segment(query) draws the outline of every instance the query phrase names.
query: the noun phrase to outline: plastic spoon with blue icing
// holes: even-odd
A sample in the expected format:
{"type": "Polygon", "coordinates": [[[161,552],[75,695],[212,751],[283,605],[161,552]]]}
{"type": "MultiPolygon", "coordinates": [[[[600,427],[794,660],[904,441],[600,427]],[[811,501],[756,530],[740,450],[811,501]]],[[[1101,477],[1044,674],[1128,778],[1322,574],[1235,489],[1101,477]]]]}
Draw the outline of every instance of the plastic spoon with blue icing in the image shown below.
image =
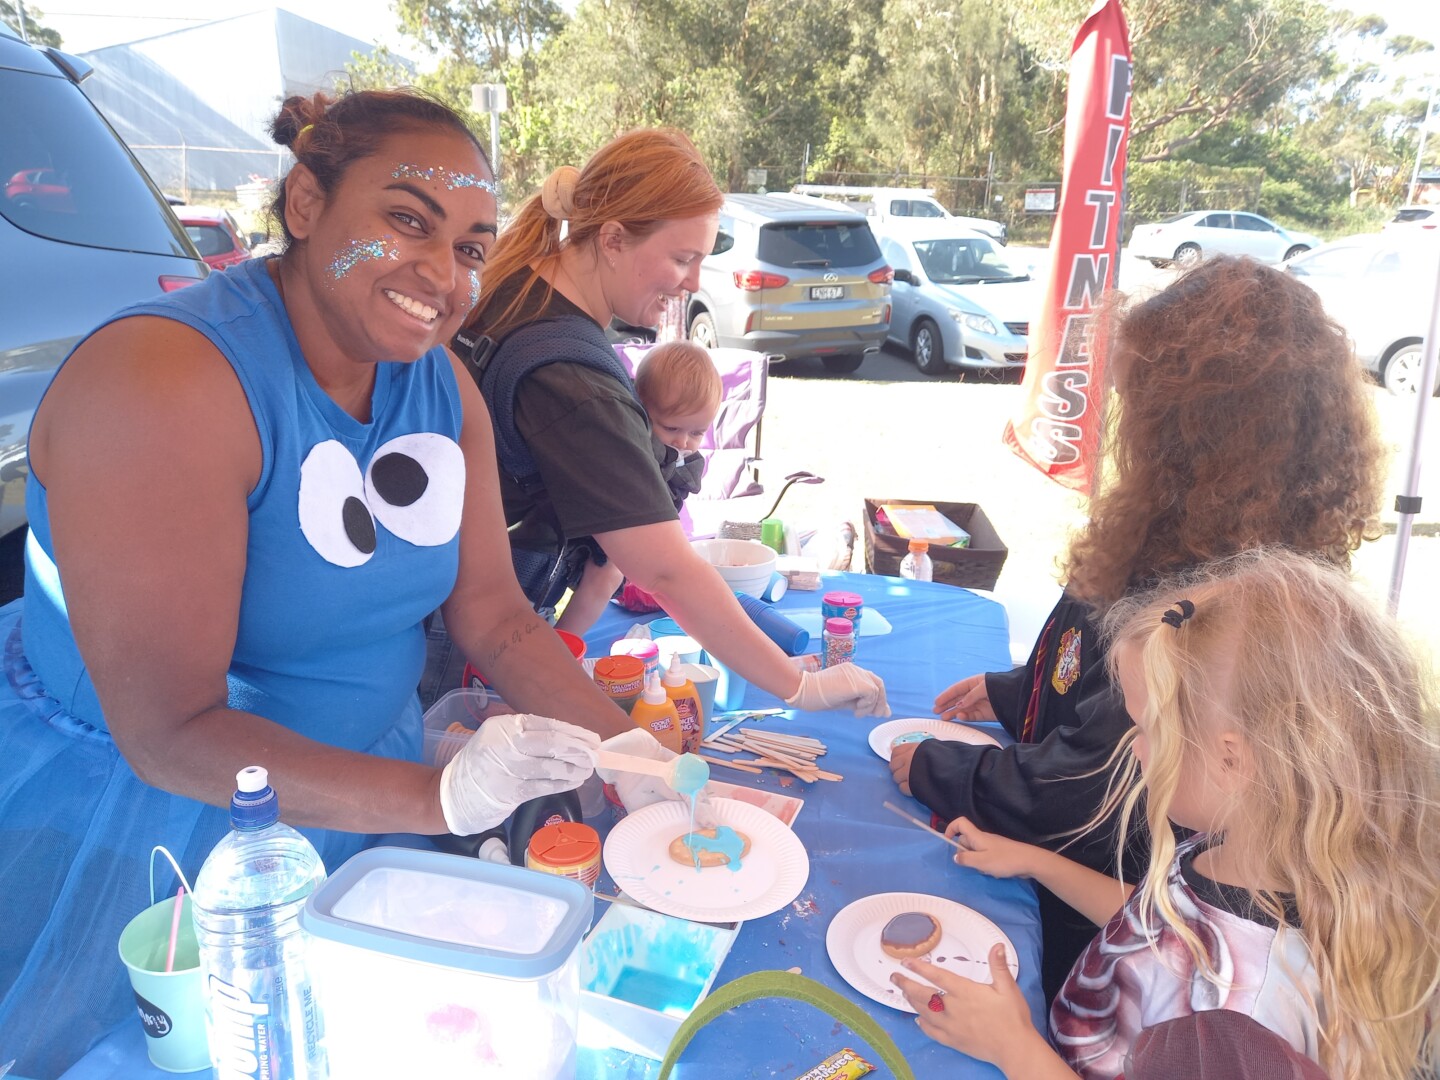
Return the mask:
{"type": "Polygon", "coordinates": [[[595,752],[596,768],[655,776],[663,781],[678,794],[693,798],[708,781],[710,777],[709,765],[694,754],[681,754],[668,761],[660,761],[602,749],[595,752]]]}

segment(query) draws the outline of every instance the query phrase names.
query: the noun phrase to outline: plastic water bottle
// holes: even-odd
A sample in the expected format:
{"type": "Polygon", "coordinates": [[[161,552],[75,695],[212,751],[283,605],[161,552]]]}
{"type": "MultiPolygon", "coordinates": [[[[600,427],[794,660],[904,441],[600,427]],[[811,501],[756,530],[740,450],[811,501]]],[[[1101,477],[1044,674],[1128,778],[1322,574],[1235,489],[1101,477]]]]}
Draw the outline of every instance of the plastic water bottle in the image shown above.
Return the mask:
{"type": "Polygon", "coordinates": [[[933,564],[928,552],[928,541],[911,539],[908,544],[908,551],[900,563],[899,571],[900,577],[923,581],[931,581],[933,577],[933,564]]]}
{"type": "Polygon", "coordinates": [[[210,1052],[217,1080],[324,1080],[328,1074],[322,1042],[322,1017],[308,972],[308,937],[298,919],[307,898],[325,879],[326,872],[317,851],[303,835],[279,821],[279,805],[264,768],[255,765],[239,771],[231,808],[232,829],[209,854],[196,880],[192,902],[205,992],[210,1052]]]}

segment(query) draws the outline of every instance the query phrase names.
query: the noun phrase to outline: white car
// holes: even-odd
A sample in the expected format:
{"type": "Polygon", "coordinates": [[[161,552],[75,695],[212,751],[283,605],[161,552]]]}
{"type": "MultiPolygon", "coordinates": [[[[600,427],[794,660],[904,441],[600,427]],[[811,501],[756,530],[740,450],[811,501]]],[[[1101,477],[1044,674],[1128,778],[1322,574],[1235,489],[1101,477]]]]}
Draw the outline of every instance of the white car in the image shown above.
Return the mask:
{"type": "Polygon", "coordinates": [[[1414,230],[1440,230],[1440,205],[1410,205],[1401,207],[1392,219],[1384,225],[1383,231],[1388,232],[1395,230],[1409,231],[1414,230]]]}
{"type": "Polygon", "coordinates": [[[942,221],[983,233],[1000,245],[1006,245],[1008,238],[1008,227],[1001,221],[953,214],[940,203],[931,188],[900,188],[864,186],[799,184],[791,192],[813,198],[837,199],[866,215],[877,233],[891,222],[901,226],[917,220],[927,220],[934,224],[942,221]]]}
{"type": "Polygon", "coordinates": [[[892,221],[879,236],[882,253],[895,272],[891,290],[892,313],[888,339],[909,349],[922,373],[938,375],[951,366],[976,369],[1022,368],[1028,359],[1028,329],[1041,301],[1041,289],[1024,265],[1015,266],[990,238],[950,222],[917,222],[902,228],[892,221]]]}
{"type": "Polygon", "coordinates": [[[1284,269],[1318,293],[1328,314],[1344,328],[1354,344],[1357,359],[1394,394],[1414,393],[1418,387],[1424,335],[1435,293],[1437,271],[1440,267],[1440,234],[1405,232],[1350,236],[1322,246],[1287,263],[1284,269]]]}
{"type": "Polygon", "coordinates": [[[1171,265],[1190,266],[1206,256],[1219,253],[1251,257],[1269,264],[1281,263],[1318,246],[1321,242],[1317,237],[1284,228],[1258,215],[1237,211],[1208,211],[1202,210],[1174,216],[1161,223],[1136,226],[1129,242],[1129,253],[1160,267],[1171,265]]]}

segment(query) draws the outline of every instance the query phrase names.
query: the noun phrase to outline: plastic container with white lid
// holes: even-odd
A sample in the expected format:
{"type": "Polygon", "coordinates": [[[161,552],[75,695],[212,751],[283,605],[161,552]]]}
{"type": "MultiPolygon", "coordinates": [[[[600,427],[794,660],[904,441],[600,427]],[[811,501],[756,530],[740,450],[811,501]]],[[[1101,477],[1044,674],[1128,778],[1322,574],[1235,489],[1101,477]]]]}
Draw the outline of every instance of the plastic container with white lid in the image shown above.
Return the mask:
{"type": "Polygon", "coordinates": [[[578,881],[491,862],[425,850],[381,847],[363,851],[344,863],[308,901],[300,921],[311,936],[317,991],[324,1011],[332,1077],[467,1076],[483,1065],[487,1075],[508,1080],[547,1080],[572,1073],[579,1016],[578,947],[593,915],[593,896],[578,881]]]}

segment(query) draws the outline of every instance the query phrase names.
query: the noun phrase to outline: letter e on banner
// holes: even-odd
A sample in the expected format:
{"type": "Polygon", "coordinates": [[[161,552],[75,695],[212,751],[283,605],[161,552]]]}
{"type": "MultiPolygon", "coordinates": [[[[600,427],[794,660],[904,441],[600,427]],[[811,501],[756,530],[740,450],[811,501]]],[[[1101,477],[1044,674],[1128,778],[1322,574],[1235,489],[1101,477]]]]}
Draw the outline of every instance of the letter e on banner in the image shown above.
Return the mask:
{"type": "Polygon", "coordinates": [[[1021,409],[1007,424],[1004,437],[1010,449],[1058,482],[1073,489],[1089,491],[1094,477],[1103,410],[1103,350],[1091,347],[1089,315],[1110,283],[1112,268],[1118,265],[1121,199],[1130,125],[1131,67],[1128,29],[1119,0],[1097,0],[1075,37],[1069,72],[1062,195],[1051,237],[1051,266],[1041,309],[1032,321],[1021,409]]]}

